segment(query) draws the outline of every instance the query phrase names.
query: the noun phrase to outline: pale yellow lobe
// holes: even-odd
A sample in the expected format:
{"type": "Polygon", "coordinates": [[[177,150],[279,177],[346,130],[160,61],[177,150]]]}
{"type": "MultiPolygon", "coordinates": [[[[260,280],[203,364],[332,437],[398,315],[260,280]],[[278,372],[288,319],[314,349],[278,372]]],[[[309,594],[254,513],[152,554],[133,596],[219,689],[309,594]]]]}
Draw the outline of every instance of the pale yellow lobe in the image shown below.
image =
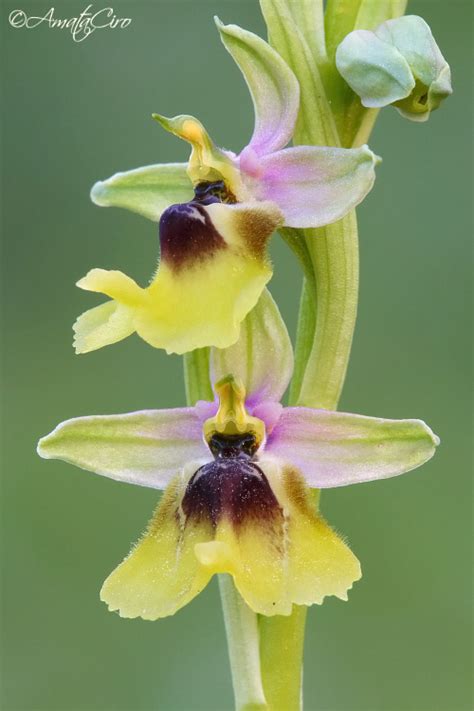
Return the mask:
{"type": "Polygon", "coordinates": [[[115,301],[109,301],[91,309],[79,316],[73,326],[74,334],[73,344],[77,354],[86,353],[120,341],[134,333],[135,329],[134,320],[135,311],[115,301]]]}
{"type": "Polygon", "coordinates": [[[238,339],[241,322],[257,302],[265,286],[272,276],[271,268],[256,259],[248,259],[235,255],[225,253],[215,256],[212,260],[177,274],[162,263],[153,281],[147,289],[142,289],[142,297],[139,303],[133,307],[127,306],[128,294],[116,292],[116,301],[92,309],[79,317],[75,326],[77,352],[84,353],[121,340],[135,331],[152,346],[165,349],[169,353],[184,353],[198,348],[212,345],[219,348],[226,348],[238,339]]]}
{"type": "Polygon", "coordinates": [[[117,342],[135,331],[152,346],[165,349],[169,353],[184,353],[201,347],[212,346],[225,349],[238,339],[241,323],[257,302],[265,286],[272,276],[272,270],[265,254],[266,243],[274,230],[281,222],[281,215],[273,203],[257,203],[253,205],[234,205],[212,204],[206,208],[216,228],[224,239],[223,247],[201,258],[199,254],[180,269],[162,261],[150,285],[144,289],[122,272],[93,269],[77,283],[80,288],[106,294],[114,300],[82,314],[74,325],[76,353],[84,353],[117,342]]]}
{"type": "Polygon", "coordinates": [[[86,353],[117,342],[131,335],[135,330],[135,310],[143,301],[143,291],[131,278],[119,271],[109,271],[101,269],[93,269],[83,278],[76,285],[85,290],[103,293],[115,300],[100,305],[82,314],[76,321],[73,327],[74,333],[74,346],[77,353],[86,353]]]}
{"type": "Polygon", "coordinates": [[[169,485],[144,537],[105,582],[101,592],[101,599],[122,616],[155,619],[173,614],[201,591],[214,574],[226,573],[232,575],[237,589],[251,609],[266,616],[291,614],[293,605],[321,604],[326,596],[335,596],[346,601],[347,592],[361,575],[359,562],[347,546],[314,509],[310,493],[299,473],[270,461],[260,462],[279,504],[264,516],[258,516],[258,509],[249,507],[251,515],[236,522],[225,510],[215,526],[204,514],[198,518],[185,518],[181,505],[187,483],[195,469],[177,478],[169,485]]]}
{"type": "Polygon", "coordinates": [[[180,354],[194,349],[211,345],[224,348],[238,340],[240,324],[255,304],[272,274],[271,268],[255,259],[249,259],[222,251],[210,260],[177,274],[162,263],[155,279],[147,290],[148,301],[136,314],[135,321],[137,333],[154,347],[165,348],[168,353],[176,352],[180,354]]]}
{"type": "Polygon", "coordinates": [[[203,543],[199,543],[195,545],[194,551],[197,559],[203,568],[207,570],[212,575],[216,573],[223,573],[233,569],[233,553],[232,548],[229,544],[222,541],[213,540],[203,543]]]}
{"type": "Polygon", "coordinates": [[[147,531],[128,556],[112,573],[105,581],[100,594],[101,600],[106,602],[111,611],[118,611],[121,617],[128,618],[140,617],[147,620],[153,620],[173,614],[197,595],[208,583],[210,575],[199,563],[194,552],[195,546],[212,535],[208,526],[189,526],[184,529],[184,523],[179,513],[179,503],[183,493],[183,479],[177,478],[167,489],[150,523],[147,531]]]}
{"type": "Polygon", "coordinates": [[[117,299],[122,303],[131,306],[139,305],[143,299],[143,290],[137,285],[135,281],[120,271],[114,270],[106,270],[97,268],[89,271],[87,275],[77,282],[77,286],[88,291],[103,293],[113,299],[117,299]]]}
{"type": "Polygon", "coordinates": [[[361,576],[360,564],[349,548],[315,510],[308,490],[300,474],[292,469],[279,470],[277,466],[267,462],[263,468],[281,507],[280,513],[276,512],[272,519],[250,519],[237,526],[227,519],[218,524],[214,542],[201,544],[196,547],[196,555],[209,574],[228,573],[233,576],[236,587],[249,606],[256,612],[267,616],[291,614],[293,604],[302,605],[321,604],[326,596],[334,596],[347,601],[347,592],[361,576]]]}
{"type": "Polygon", "coordinates": [[[309,490],[303,478],[296,469],[287,466],[282,469],[272,461],[263,466],[275,494],[283,507],[286,522],[285,541],[285,567],[286,571],[285,586],[287,599],[298,605],[321,604],[326,596],[334,596],[347,601],[347,593],[354,583],[361,578],[360,563],[348,546],[316,510],[309,490]]]}
{"type": "MultiPolygon", "coordinates": [[[[214,558],[207,556],[211,563],[204,566],[210,574],[227,573],[232,575],[237,589],[251,609],[258,613],[266,615],[287,615],[291,613],[292,603],[285,591],[286,575],[286,567],[284,541],[285,524],[283,516],[276,513],[274,520],[252,520],[236,525],[229,519],[223,519],[216,530],[214,558]]],[[[196,554],[203,565],[206,561],[200,549],[196,549],[196,554]]]]}

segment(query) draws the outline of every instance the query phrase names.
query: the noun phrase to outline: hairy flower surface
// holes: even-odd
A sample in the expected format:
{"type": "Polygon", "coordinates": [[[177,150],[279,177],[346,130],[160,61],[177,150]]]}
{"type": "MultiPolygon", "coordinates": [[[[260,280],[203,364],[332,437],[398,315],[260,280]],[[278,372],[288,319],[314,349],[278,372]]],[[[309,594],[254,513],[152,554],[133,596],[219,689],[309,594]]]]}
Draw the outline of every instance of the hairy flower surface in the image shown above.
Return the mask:
{"type": "Polygon", "coordinates": [[[377,158],[366,146],[355,149],[303,146],[284,148],[292,138],[299,107],[299,85],[293,73],[280,56],[261,38],[234,25],[217,24],[224,44],[241,69],[252,96],[255,112],[255,127],[249,144],[238,154],[216,147],[201,123],[192,116],[184,115],[169,119],[158,115],[154,116],[164,128],[192,145],[189,163],[152,165],[116,175],[93,186],[91,197],[97,205],[127,208],[159,223],[160,263],[149,287],[143,288],[122,272],[93,269],[77,284],[81,288],[106,294],[111,300],[82,314],[74,325],[76,352],[84,353],[118,341],[135,332],[153,346],[180,353],[206,346],[226,347],[237,341],[241,322],[254,306],[273,272],[265,249],[274,230],[284,225],[295,227],[316,227],[338,220],[363,199],[372,186],[377,158]]]}
{"type": "Polygon", "coordinates": [[[283,407],[280,402],[292,374],[293,358],[291,344],[283,321],[269,293],[264,291],[256,308],[245,319],[238,342],[227,350],[212,349],[211,376],[217,399],[181,409],[150,410],[120,415],[83,417],[64,422],[38,443],[41,457],[61,459],[112,479],[165,490],[163,497],[143,537],[104,583],[100,598],[123,617],[153,619],[172,614],[198,594],[216,572],[231,574],[242,597],[253,610],[264,615],[290,615],[293,605],[320,604],[329,594],[347,600],[347,591],[361,575],[359,563],[346,544],[316,511],[309,488],[328,488],[395,476],[419,466],[432,457],[439,440],[421,420],[389,420],[301,407],[283,407]]]}

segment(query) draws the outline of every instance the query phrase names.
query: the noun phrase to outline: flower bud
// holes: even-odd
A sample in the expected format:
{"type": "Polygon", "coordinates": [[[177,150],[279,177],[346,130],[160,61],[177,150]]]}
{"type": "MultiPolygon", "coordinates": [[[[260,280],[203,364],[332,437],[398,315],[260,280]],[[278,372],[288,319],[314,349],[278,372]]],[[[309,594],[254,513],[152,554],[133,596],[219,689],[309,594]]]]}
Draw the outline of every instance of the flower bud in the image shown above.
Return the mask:
{"type": "Polygon", "coordinates": [[[337,69],[352,89],[361,99],[362,105],[368,108],[379,108],[393,104],[403,116],[411,120],[420,122],[428,119],[430,112],[438,108],[443,99],[452,93],[450,68],[440,51],[426,22],[418,16],[405,16],[382,23],[375,31],[357,30],[348,34],[337,48],[336,57],[337,69]]]}

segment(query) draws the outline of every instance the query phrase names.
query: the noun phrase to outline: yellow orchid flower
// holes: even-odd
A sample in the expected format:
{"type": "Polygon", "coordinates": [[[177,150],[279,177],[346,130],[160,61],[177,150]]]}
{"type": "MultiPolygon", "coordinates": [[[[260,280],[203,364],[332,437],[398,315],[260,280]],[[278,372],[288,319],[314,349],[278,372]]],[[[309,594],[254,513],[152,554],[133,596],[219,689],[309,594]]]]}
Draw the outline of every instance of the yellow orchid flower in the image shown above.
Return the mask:
{"type": "Polygon", "coordinates": [[[372,187],[377,157],[365,146],[355,149],[303,146],[285,148],[293,134],[299,106],[299,85],[293,73],[282,58],[262,39],[233,25],[217,24],[224,44],[243,72],[251,93],[255,109],[255,128],[249,143],[239,154],[217,148],[199,120],[187,115],[168,118],[155,114],[154,118],[167,130],[192,145],[188,164],[158,164],[115,175],[94,185],[90,196],[97,205],[124,207],[159,222],[161,254],[158,268],[149,285],[143,288],[122,272],[94,269],[77,283],[80,288],[105,294],[112,300],[82,314],[74,324],[76,352],[84,353],[121,340],[135,332],[153,346],[171,352],[182,353],[204,346],[227,347],[237,340],[241,323],[257,302],[273,271],[265,249],[273,232],[280,226],[315,227],[336,221],[361,201],[372,187]]]}
{"type": "Polygon", "coordinates": [[[290,615],[293,605],[321,604],[328,595],[347,600],[347,592],[361,575],[359,562],[343,540],[315,509],[310,489],[335,487],[399,475],[420,465],[432,457],[439,440],[421,420],[389,420],[301,407],[283,407],[280,402],[293,370],[293,357],[290,340],[273,299],[265,290],[258,305],[245,320],[238,343],[227,350],[212,350],[211,375],[216,395],[215,402],[198,402],[194,407],[136,412],[122,415],[84,417],[66,421],[39,442],[38,453],[45,458],[57,458],[117,480],[165,490],[160,503],[144,535],[123,562],[106,578],[100,598],[123,617],[153,619],[170,615],[192,600],[216,573],[230,573],[239,592],[251,609],[263,615],[290,615]],[[279,344],[278,357],[268,351],[269,343],[279,344]]]}

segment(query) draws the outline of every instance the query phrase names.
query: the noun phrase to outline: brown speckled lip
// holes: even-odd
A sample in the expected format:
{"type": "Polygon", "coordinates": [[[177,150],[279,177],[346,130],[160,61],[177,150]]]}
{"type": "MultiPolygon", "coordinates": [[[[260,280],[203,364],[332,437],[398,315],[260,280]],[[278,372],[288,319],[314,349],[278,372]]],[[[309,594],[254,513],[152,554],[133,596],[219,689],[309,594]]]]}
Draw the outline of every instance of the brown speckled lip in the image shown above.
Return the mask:
{"type": "MultiPolygon", "coordinates": [[[[196,264],[227,247],[225,241],[213,224],[204,205],[194,200],[188,203],[172,205],[161,216],[159,226],[161,253],[162,260],[175,271],[179,271],[191,264],[196,264]]],[[[218,198],[211,198],[206,199],[206,204],[213,202],[219,202],[218,198]]]]}
{"type": "Polygon", "coordinates": [[[181,504],[187,521],[197,523],[208,521],[215,528],[223,517],[228,517],[237,529],[247,522],[255,520],[274,524],[277,520],[283,522],[283,513],[264,473],[249,457],[243,456],[223,457],[201,467],[193,476],[189,482],[181,504]]]}
{"type": "Polygon", "coordinates": [[[247,211],[242,211],[236,214],[236,230],[243,237],[247,247],[254,257],[261,261],[265,260],[266,256],[266,246],[271,235],[277,226],[273,219],[263,212],[247,211]]]}

